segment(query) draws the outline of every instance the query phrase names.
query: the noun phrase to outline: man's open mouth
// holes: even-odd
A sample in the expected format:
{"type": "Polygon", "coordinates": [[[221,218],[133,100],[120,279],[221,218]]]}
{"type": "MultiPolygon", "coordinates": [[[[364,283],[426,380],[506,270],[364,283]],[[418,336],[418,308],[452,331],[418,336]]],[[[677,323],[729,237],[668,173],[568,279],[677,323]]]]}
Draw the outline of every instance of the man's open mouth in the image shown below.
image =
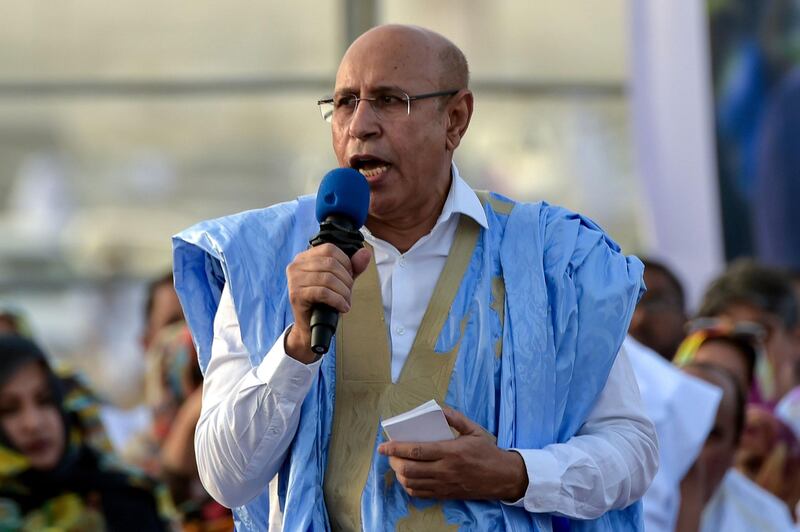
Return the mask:
{"type": "Polygon", "coordinates": [[[368,178],[377,176],[388,170],[392,164],[377,158],[367,157],[354,157],[350,162],[352,168],[356,169],[363,175],[368,178]]]}

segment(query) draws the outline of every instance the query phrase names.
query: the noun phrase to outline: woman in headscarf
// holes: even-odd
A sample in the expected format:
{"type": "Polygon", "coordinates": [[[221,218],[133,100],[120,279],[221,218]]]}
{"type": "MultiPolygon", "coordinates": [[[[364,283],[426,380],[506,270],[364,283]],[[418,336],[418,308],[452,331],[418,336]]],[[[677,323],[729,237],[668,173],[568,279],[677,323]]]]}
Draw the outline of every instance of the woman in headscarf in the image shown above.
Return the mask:
{"type": "Polygon", "coordinates": [[[792,515],[800,499],[800,444],[789,428],[775,415],[763,400],[761,385],[770,375],[764,370],[766,358],[763,352],[762,339],[765,333],[758,324],[742,322],[736,323],[722,319],[701,319],[690,324],[691,331],[679,348],[674,360],[675,364],[683,367],[698,363],[723,368],[736,378],[741,389],[749,392],[744,428],[734,461],[736,469],[764,489],[784,501],[792,515]]]}
{"type": "Polygon", "coordinates": [[[713,318],[699,318],[689,323],[690,332],[680,345],[673,360],[675,365],[682,367],[694,362],[707,363],[724,368],[736,376],[740,386],[748,397],[748,402],[762,403],[761,389],[766,358],[763,353],[762,339],[764,332],[758,324],[746,322],[735,323],[729,320],[713,318]]]}
{"type": "Polygon", "coordinates": [[[170,529],[173,512],[169,497],[164,489],[142,474],[124,466],[109,451],[94,444],[89,431],[95,414],[91,410],[92,401],[86,401],[79,388],[70,389],[54,374],[43,352],[32,341],[16,335],[0,335],[0,529],[5,530],[123,531],[130,530],[157,531],[170,529]]]}
{"type": "Polygon", "coordinates": [[[157,370],[154,376],[156,391],[151,397],[154,416],[153,433],[158,445],[159,476],[166,484],[182,518],[185,532],[225,532],[233,530],[233,520],[230,511],[211,498],[200,482],[194,450],[194,432],[200,415],[202,394],[202,379],[196,353],[189,330],[183,321],[161,331],[155,343],[162,351],[156,359],[157,370]]]}
{"type": "Polygon", "coordinates": [[[184,532],[232,532],[234,525],[230,511],[211,498],[200,482],[194,451],[194,432],[200,415],[202,394],[202,378],[190,332],[184,321],[163,328],[152,338],[147,356],[148,369],[145,383],[146,401],[152,411],[152,425],[147,432],[139,435],[125,450],[123,456],[130,462],[138,465],[150,474],[164,481],[181,517],[184,532]]]}

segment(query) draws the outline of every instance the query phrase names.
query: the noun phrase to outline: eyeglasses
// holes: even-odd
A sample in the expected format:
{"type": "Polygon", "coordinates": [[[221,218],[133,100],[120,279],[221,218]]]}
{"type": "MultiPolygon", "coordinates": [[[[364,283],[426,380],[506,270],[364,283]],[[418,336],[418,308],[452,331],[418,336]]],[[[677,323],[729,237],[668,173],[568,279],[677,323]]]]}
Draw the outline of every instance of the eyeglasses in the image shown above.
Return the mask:
{"type": "Polygon", "coordinates": [[[327,122],[331,124],[334,120],[338,123],[345,122],[351,119],[361,101],[369,101],[375,114],[379,119],[388,120],[410,115],[410,101],[445,96],[451,96],[457,93],[459,89],[441,91],[411,96],[401,91],[388,91],[379,93],[372,97],[360,97],[354,94],[344,94],[333,98],[323,99],[317,101],[322,117],[327,122]]]}

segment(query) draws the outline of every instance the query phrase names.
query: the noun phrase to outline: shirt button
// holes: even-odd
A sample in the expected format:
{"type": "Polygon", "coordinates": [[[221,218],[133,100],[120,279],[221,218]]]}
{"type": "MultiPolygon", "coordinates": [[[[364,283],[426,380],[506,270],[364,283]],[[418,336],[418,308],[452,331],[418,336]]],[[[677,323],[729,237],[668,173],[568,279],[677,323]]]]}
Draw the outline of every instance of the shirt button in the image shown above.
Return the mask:
{"type": "Polygon", "coordinates": [[[404,256],[401,256],[398,263],[401,268],[405,268],[406,266],[406,260],[404,256]]]}
{"type": "Polygon", "coordinates": [[[405,331],[405,328],[402,326],[398,326],[396,329],[396,333],[401,336],[404,335],[405,331]]]}
{"type": "Polygon", "coordinates": [[[301,385],[303,381],[302,377],[298,376],[296,376],[291,379],[294,384],[297,385],[301,385]]]}

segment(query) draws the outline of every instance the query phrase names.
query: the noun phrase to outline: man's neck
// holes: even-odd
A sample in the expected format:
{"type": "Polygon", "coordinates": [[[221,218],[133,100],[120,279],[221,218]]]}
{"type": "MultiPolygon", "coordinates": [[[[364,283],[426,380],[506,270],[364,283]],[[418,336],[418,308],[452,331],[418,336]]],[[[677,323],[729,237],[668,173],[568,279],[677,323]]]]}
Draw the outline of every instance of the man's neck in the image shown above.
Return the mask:
{"type": "Polygon", "coordinates": [[[401,253],[405,253],[420,239],[431,232],[441,214],[448,195],[451,183],[437,202],[433,202],[420,211],[416,211],[404,217],[388,219],[380,219],[369,215],[366,224],[373,236],[391,244],[401,253]]]}

